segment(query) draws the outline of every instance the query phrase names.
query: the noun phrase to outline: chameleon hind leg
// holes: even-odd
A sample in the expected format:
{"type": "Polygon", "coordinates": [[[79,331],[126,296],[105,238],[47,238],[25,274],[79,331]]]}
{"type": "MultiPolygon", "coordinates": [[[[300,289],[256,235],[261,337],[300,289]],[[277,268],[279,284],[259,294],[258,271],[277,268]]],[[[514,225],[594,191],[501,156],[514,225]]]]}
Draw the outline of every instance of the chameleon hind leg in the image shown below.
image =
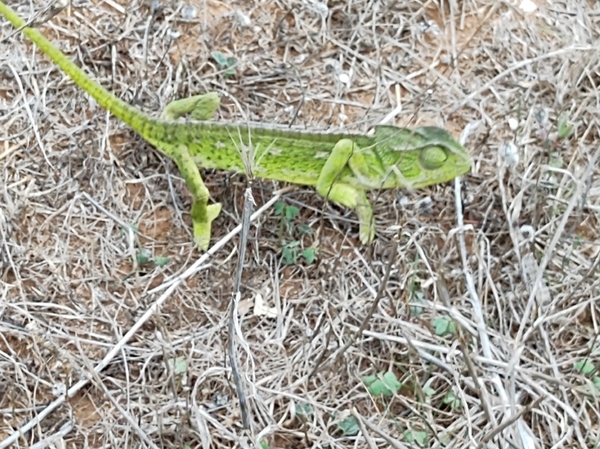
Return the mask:
{"type": "MultiPolygon", "coordinates": [[[[189,151],[188,147],[184,145],[179,145],[169,152],[175,161],[192,195],[193,201],[191,212],[194,240],[197,247],[204,252],[209,246],[211,235],[212,222],[219,214],[221,210],[221,203],[208,204],[209,192],[202,179],[198,167],[189,151]]],[[[174,120],[189,114],[192,119],[199,120],[210,120],[218,108],[220,100],[218,95],[214,91],[204,94],[173,101],[166,106],[161,115],[161,119],[174,120]]]]}
{"type": "Polygon", "coordinates": [[[212,222],[219,214],[221,210],[221,203],[207,204],[210,197],[208,189],[204,183],[194,159],[186,145],[178,145],[171,153],[186,184],[192,195],[193,201],[191,209],[191,215],[193,226],[193,233],[196,246],[202,251],[206,251],[209,246],[211,235],[212,222]]]}
{"type": "Polygon", "coordinates": [[[336,179],[339,175],[347,166],[353,155],[355,145],[353,141],[349,139],[341,139],[334,147],[322,169],[317,182],[316,189],[319,194],[326,199],[337,203],[354,210],[358,216],[360,229],[359,234],[360,241],[364,244],[368,244],[374,239],[375,233],[375,228],[373,218],[373,212],[364,190],[352,185],[345,183],[336,182],[336,179]]]}

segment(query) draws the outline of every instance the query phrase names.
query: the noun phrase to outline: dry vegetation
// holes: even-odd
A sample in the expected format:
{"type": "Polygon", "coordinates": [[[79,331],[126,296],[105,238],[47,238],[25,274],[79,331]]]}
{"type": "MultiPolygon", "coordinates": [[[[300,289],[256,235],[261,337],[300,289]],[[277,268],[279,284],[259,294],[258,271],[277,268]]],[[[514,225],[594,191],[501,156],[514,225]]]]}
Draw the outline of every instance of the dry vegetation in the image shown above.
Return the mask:
{"type": "MultiPolygon", "coordinates": [[[[240,247],[238,235],[197,265],[190,232],[189,195],[174,166],[122,124],[103,111],[1,18],[0,60],[0,448],[23,430],[13,447],[168,448],[253,447],[285,448],[598,447],[599,441],[600,352],[599,331],[600,183],[598,179],[600,6],[592,1],[537,2],[537,10],[526,14],[515,1],[406,2],[387,0],[274,1],[116,2],[79,2],[41,25],[44,34],[118,96],[148,111],[157,111],[172,99],[216,89],[224,98],[218,119],[366,131],[402,103],[392,121],[400,125],[436,124],[455,132],[470,128],[466,144],[474,159],[473,171],[458,184],[418,191],[372,194],[378,220],[378,239],[370,249],[357,244],[354,214],[326,203],[310,190],[297,188],[283,195],[286,202],[299,208],[293,226],[310,225],[313,234],[283,236],[303,248],[318,247],[317,263],[281,264],[281,219],[270,206],[251,226],[243,274],[235,357],[248,399],[251,428],[246,430],[227,355],[228,317],[240,247]],[[378,395],[363,379],[387,373],[394,395],[378,395]],[[234,77],[227,76],[211,56],[215,50],[237,60],[234,77]],[[253,313],[257,296],[275,311],[274,317],[253,313]],[[166,290],[165,282],[192,267],[194,275],[166,290]],[[464,212],[457,211],[455,195],[461,195],[464,212]]],[[[213,196],[225,205],[214,232],[217,240],[241,222],[246,178],[221,172],[204,173],[213,196]]],[[[279,185],[259,180],[251,185],[258,207],[269,202],[279,185]]],[[[11,2],[24,17],[31,17],[28,2],[11,2]]]]}

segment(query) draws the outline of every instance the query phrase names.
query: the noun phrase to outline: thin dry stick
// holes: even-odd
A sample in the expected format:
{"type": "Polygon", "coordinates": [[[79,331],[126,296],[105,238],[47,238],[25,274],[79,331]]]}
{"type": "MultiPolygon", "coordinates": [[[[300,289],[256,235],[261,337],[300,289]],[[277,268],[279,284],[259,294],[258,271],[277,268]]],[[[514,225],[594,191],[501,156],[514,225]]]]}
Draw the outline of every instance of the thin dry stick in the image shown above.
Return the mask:
{"type": "Polygon", "coordinates": [[[241,288],[243,269],[248,238],[252,209],[255,202],[252,195],[251,187],[248,187],[243,195],[245,199],[242,220],[242,229],[239,247],[239,252],[234,289],[232,296],[229,321],[228,342],[228,356],[237,393],[240,405],[243,428],[250,429],[250,421],[249,410],[242,380],[238,369],[235,344],[235,337],[243,338],[237,318],[239,301],[241,294],[240,290],[241,288]]]}

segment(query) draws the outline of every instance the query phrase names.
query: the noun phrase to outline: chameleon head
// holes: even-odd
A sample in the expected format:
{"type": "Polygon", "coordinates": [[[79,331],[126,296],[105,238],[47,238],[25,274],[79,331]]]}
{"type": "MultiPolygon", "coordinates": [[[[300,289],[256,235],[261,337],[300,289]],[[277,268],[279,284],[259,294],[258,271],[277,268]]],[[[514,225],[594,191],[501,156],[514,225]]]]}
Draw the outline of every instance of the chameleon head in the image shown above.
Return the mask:
{"type": "Polygon", "coordinates": [[[471,159],[465,148],[456,141],[446,130],[435,127],[424,127],[400,130],[396,127],[380,126],[376,128],[376,137],[380,149],[379,156],[388,159],[384,161],[386,167],[394,167],[390,174],[394,179],[388,186],[406,187],[416,189],[431,185],[447,182],[469,171],[471,167],[471,159]]]}

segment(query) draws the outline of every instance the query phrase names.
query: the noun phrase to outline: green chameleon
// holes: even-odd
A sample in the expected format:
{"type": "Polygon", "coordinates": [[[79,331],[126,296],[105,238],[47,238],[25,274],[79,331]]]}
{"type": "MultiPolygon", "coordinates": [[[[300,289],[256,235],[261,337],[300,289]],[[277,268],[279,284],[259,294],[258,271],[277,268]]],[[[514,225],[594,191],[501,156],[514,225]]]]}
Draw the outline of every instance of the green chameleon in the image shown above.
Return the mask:
{"type": "Polygon", "coordinates": [[[206,250],[210,243],[211,223],[220,213],[221,207],[219,203],[208,204],[209,192],[200,176],[199,167],[245,172],[251,176],[315,187],[322,197],[354,210],[359,218],[359,236],[362,243],[367,244],[373,240],[375,233],[372,209],[365,192],[372,189],[417,188],[449,181],[465,173],[470,169],[471,159],[463,147],[453,139],[447,131],[434,127],[423,127],[410,130],[392,126],[376,126],[373,135],[317,132],[305,132],[267,125],[241,125],[204,121],[211,119],[219,104],[219,98],[215,92],[194,96],[169,103],[160,118],[154,118],[121,100],[94,81],[37,30],[27,27],[24,21],[10,8],[0,1],[0,13],[24,34],[81,88],[95,99],[99,104],[132,128],[148,142],[175,161],[193,197],[191,213],[195,243],[199,249],[206,250]],[[192,120],[178,120],[185,115],[190,115],[192,120]]]}

